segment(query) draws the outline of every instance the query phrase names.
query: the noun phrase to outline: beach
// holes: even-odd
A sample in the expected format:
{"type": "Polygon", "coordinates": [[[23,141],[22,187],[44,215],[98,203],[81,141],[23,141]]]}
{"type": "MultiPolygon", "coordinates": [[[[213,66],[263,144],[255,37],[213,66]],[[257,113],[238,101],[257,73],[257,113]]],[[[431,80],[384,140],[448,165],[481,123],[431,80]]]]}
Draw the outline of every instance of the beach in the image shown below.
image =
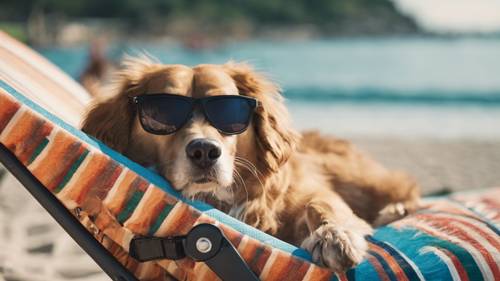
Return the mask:
{"type": "Polygon", "coordinates": [[[355,139],[354,142],[362,149],[389,168],[406,171],[415,178],[421,187],[423,195],[448,191],[457,191],[479,189],[500,186],[500,141],[470,140],[404,140],[380,138],[376,139],[355,139]]]}

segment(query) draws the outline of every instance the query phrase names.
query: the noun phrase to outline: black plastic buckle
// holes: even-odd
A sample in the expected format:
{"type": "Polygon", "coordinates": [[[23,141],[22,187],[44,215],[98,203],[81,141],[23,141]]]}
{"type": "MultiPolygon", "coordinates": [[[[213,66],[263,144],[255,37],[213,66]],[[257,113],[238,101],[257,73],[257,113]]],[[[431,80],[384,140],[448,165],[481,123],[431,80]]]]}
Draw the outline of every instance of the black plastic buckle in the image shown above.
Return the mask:
{"type": "Polygon", "coordinates": [[[184,258],[186,255],[184,251],[183,241],[185,240],[185,236],[177,236],[175,237],[160,238],[156,237],[138,237],[131,240],[129,253],[132,257],[142,262],[160,259],[168,259],[175,260],[184,258]]]}
{"type": "Polygon", "coordinates": [[[238,252],[225,236],[221,230],[214,225],[205,223],[194,226],[186,236],[179,236],[166,238],[150,237],[142,237],[134,238],[130,244],[130,255],[141,262],[160,259],[169,259],[174,260],[188,257],[196,261],[200,261],[204,262],[223,280],[255,281],[259,280],[245,262],[238,252]]]}

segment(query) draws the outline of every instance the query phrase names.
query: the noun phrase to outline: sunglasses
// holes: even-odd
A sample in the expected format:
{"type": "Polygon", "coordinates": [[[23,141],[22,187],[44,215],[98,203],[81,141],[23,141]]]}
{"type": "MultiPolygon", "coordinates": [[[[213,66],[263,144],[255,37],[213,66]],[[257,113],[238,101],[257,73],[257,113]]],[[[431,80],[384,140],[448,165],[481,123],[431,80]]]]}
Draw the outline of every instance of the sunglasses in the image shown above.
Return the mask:
{"type": "Polygon", "coordinates": [[[179,130],[193,117],[193,113],[197,105],[199,105],[209,123],[221,132],[228,135],[240,134],[246,130],[250,123],[254,110],[258,104],[257,100],[252,98],[235,95],[230,95],[216,96],[201,98],[195,98],[178,95],[168,94],[149,94],[132,97],[132,101],[136,104],[141,125],[145,131],[158,135],[166,135],[171,134],[179,130]]]}

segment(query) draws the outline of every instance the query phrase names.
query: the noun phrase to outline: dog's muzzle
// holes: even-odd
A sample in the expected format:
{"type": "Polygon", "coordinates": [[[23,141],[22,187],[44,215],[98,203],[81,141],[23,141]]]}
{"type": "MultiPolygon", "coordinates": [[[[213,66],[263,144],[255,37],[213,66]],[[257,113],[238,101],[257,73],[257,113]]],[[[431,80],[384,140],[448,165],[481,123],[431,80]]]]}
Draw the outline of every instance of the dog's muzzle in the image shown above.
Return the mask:
{"type": "Polygon", "coordinates": [[[186,153],[189,160],[196,166],[201,169],[207,169],[212,167],[217,161],[220,157],[222,152],[220,145],[217,141],[211,139],[199,138],[200,139],[195,139],[188,143],[186,147],[186,153]]]}

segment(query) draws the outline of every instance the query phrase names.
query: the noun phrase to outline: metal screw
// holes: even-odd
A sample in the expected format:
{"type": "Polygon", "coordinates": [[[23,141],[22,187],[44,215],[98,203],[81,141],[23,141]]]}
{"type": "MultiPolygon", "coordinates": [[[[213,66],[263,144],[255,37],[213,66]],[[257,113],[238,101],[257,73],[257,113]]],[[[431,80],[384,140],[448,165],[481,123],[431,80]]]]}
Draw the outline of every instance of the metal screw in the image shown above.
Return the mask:
{"type": "Polygon", "coordinates": [[[212,249],[212,245],[211,241],[208,238],[204,237],[200,237],[196,242],[196,248],[199,252],[204,253],[208,253],[212,249]]]}

